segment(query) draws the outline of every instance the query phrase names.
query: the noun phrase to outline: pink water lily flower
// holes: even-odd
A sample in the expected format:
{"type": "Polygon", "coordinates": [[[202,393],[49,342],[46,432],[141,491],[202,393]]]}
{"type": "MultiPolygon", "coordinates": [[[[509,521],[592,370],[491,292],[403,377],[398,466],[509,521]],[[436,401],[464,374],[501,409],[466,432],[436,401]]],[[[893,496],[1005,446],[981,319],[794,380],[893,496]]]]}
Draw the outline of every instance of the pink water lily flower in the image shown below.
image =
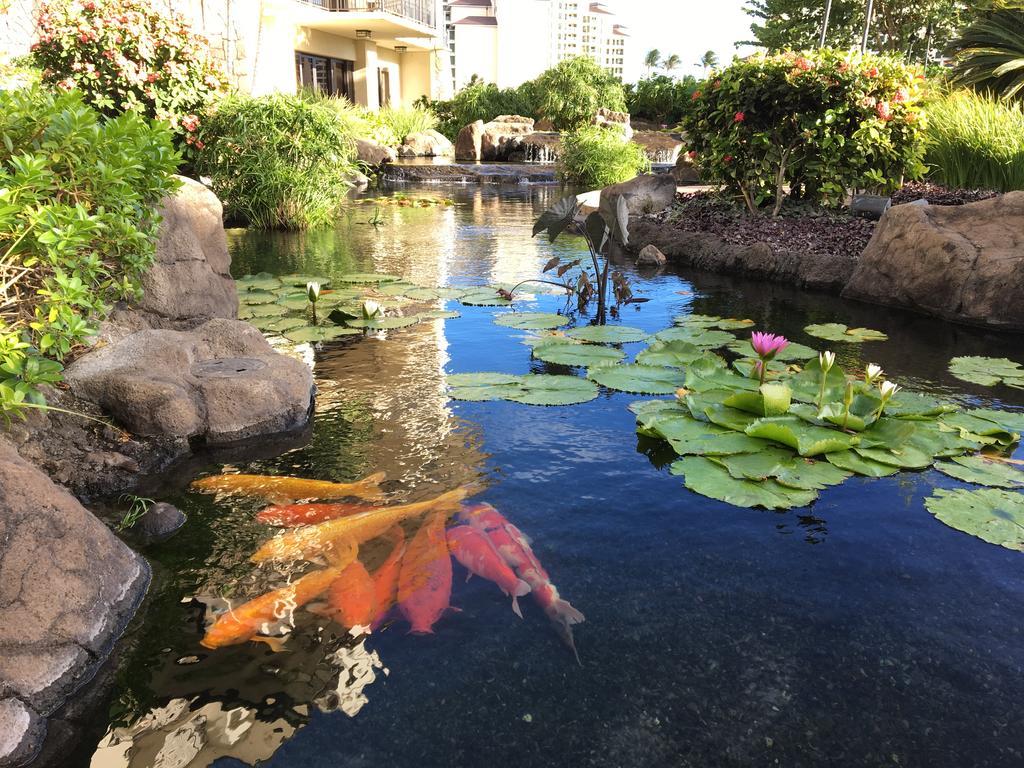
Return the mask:
{"type": "Polygon", "coordinates": [[[784,336],[758,332],[754,332],[752,335],[751,343],[756,353],[764,360],[771,360],[790,343],[784,336]]]}

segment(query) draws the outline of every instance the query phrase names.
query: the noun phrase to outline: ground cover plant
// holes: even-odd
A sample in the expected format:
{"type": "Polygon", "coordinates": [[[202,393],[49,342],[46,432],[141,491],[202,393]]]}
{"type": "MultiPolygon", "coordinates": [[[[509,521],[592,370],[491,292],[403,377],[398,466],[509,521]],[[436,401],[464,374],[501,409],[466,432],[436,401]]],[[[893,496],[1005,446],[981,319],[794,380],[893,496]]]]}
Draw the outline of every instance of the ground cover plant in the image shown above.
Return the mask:
{"type": "Polygon", "coordinates": [[[137,297],[141,276],[153,261],[159,221],[155,206],[177,186],[172,176],[180,157],[173,151],[170,128],[131,111],[108,119],[83,102],[81,92],[57,93],[35,87],[0,92],[0,358],[0,411],[7,415],[27,403],[37,405],[44,402],[40,387],[60,380],[61,363],[90,337],[113,301],[137,297]]]}

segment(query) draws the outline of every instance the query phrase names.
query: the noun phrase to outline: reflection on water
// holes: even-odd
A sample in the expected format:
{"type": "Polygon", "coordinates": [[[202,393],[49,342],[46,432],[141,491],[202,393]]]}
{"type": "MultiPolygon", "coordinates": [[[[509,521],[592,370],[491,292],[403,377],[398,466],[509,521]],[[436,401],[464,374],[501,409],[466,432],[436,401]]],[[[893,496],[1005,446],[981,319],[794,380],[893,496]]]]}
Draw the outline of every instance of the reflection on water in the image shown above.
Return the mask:
{"type": "MultiPolygon", "coordinates": [[[[494,309],[438,302],[435,308],[458,309],[463,317],[314,345],[280,345],[313,366],[318,393],[313,429],[298,444],[255,446],[183,468],[145,491],[183,507],[190,521],[174,539],[147,549],[156,577],[143,621],[130,633],[109,716],[69,766],[275,766],[572,765],[576,766],[779,765],[1019,766],[1024,763],[1024,729],[1017,704],[1024,679],[1024,643],[1015,622],[1024,594],[1019,556],[941,526],[924,510],[921,499],[952,480],[927,471],[874,481],[857,479],[824,492],[813,508],[777,513],[733,508],[687,492],[663,467],[674,455],[636,434],[628,395],[607,393],[579,407],[533,408],[507,402],[453,403],[445,398],[445,372],[577,373],[531,359],[520,332],[493,324],[494,309]],[[259,629],[288,638],[283,653],[249,641],[210,650],[199,643],[220,613],[331,565],[328,561],[249,562],[272,535],[264,499],[187,490],[194,478],[228,472],[352,483],[382,470],[388,505],[415,502],[478,482],[484,489],[471,501],[488,503],[534,539],[522,570],[466,581],[462,565],[452,571],[451,604],[426,635],[409,635],[410,617],[396,610],[371,633],[354,633],[320,613],[325,597],[286,610],[259,629]]],[[[373,209],[356,206],[337,230],[283,234],[231,233],[235,274],[391,272],[424,284],[486,284],[532,278],[554,253],[575,253],[579,243],[530,238],[531,218],[562,194],[548,187],[454,190],[455,207],[380,207],[381,227],[366,224],[373,209]]],[[[624,263],[646,305],[624,308],[622,322],[654,332],[683,311],[745,318],[806,344],[805,324],[836,321],[883,330],[891,341],[836,349],[846,369],[876,362],[910,389],[940,393],[973,406],[1022,407],[1021,393],[971,387],[951,378],[945,368],[952,355],[1019,356],[1019,340],[777,286],[672,270],[639,275],[624,263]]],[[[394,550],[394,539],[364,541],[358,556],[371,578],[394,550]]],[[[553,312],[562,300],[541,295],[529,308],[553,312]]],[[[459,560],[484,570],[470,544],[459,560]]],[[[404,523],[405,542],[415,539],[422,521],[404,523]]]]}

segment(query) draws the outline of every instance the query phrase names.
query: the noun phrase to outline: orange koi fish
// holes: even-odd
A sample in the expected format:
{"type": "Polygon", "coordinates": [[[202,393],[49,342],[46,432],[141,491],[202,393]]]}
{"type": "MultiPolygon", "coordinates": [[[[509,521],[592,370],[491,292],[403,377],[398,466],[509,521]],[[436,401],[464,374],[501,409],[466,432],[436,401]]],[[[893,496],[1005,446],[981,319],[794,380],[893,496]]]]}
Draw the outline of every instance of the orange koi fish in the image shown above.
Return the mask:
{"type": "Polygon", "coordinates": [[[410,632],[417,634],[433,634],[432,627],[449,606],[452,586],[452,566],[444,531],[446,515],[439,511],[423,524],[410,544],[400,569],[398,593],[399,609],[411,626],[410,632]]]}
{"type": "Polygon", "coordinates": [[[522,614],[518,604],[518,598],[532,591],[530,585],[523,580],[519,579],[495,548],[486,534],[477,528],[467,525],[459,525],[448,530],[446,536],[449,549],[453,556],[470,572],[495,583],[506,595],[512,597],[512,607],[515,614],[522,619],[522,614]]]}
{"type": "MultiPolygon", "coordinates": [[[[344,562],[344,556],[340,556],[331,567],[307,574],[292,583],[255,598],[225,613],[210,627],[201,641],[204,647],[215,649],[251,640],[267,643],[275,652],[283,650],[285,638],[269,637],[259,634],[262,627],[280,620],[295,609],[309,603],[327,590],[349,564],[344,562]]],[[[357,550],[353,545],[348,552],[349,563],[355,559],[357,550]]]]}
{"type": "Polygon", "coordinates": [[[331,549],[333,541],[349,541],[359,544],[382,535],[395,525],[406,519],[422,515],[431,510],[453,510],[471,492],[468,486],[453,490],[429,500],[392,507],[384,507],[313,525],[288,530],[265,543],[251,558],[251,562],[258,563],[270,560],[289,560],[308,559],[331,549]]]}
{"type": "Polygon", "coordinates": [[[256,515],[256,521],[265,524],[281,527],[297,527],[303,525],[316,524],[328,520],[374,510],[379,508],[372,505],[357,503],[308,503],[306,504],[276,505],[266,507],[256,515]]]}
{"type": "Polygon", "coordinates": [[[328,499],[355,497],[370,500],[380,499],[384,495],[378,485],[385,480],[385,473],[380,472],[353,483],[338,483],[290,477],[249,475],[243,474],[224,474],[200,479],[192,483],[193,488],[200,491],[260,497],[276,501],[293,501],[303,499],[328,499]]]}
{"type": "Polygon", "coordinates": [[[374,583],[364,565],[356,558],[327,589],[327,606],[324,614],[346,628],[369,626],[376,612],[374,583]]]}
{"type": "Polygon", "coordinates": [[[397,599],[401,562],[405,554],[406,546],[403,530],[400,526],[395,526],[388,534],[394,544],[392,551],[384,562],[373,574],[373,580],[375,595],[375,612],[371,622],[371,627],[375,629],[380,625],[388,612],[395,603],[397,599]]]}

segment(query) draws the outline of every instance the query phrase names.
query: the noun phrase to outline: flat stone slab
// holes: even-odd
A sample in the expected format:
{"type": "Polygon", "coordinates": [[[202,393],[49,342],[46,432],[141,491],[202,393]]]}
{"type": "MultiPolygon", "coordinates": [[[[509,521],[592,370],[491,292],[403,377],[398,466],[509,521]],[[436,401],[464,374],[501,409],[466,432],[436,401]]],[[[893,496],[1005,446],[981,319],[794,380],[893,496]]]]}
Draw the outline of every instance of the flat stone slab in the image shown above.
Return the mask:
{"type": "Polygon", "coordinates": [[[313,384],[311,369],[300,361],[274,351],[259,331],[243,321],[214,319],[191,331],[141,330],[84,356],[67,369],[66,378],[74,394],[103,408],[132,433],[145,436],[201,438],[212,444],[221,444],[260,435],[289,431],[306,424],[311,403],[313,384]]]}
{"type": "Polygon", "coordinates": [[[429,183],[502,184],[556,184],[557,180],[554,167],[523,164],[477,164],[473,163],[461,164],[396,164],[385,166],[382,171],[383,176],[387,181],[429,183]]]}

